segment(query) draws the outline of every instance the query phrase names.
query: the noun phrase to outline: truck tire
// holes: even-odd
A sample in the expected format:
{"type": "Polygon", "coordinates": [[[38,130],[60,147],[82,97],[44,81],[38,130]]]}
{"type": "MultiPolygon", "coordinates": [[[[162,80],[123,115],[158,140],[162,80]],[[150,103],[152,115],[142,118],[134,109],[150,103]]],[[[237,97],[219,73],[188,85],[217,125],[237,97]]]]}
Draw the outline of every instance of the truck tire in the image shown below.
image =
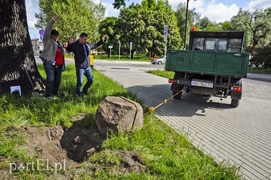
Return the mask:
{"type": "MultiPolygon", "coordinates": [[[[181,92],[175,96],[174,97],[174,99],[181,99],[182,92],[181,92]]],[[[179,92],[177,91],[172,91],[173,93],[174,96],[175,94],[179,92]]]]}
{"type": "MultiPolygon", "coordinates": [[[[174,79],[176,80],[180,78],[183,78],[184,77],[184,73],[176,72],[174,75],[174,79]]],[[[173,97],[175,98],[173,99],[181,99],[182,93],[181,91],[180,93],[173,97]]],[[[183,86],[180,86],[179,89],[179,91],[173,90],[172,92],[173,94],[174,95],[180,91],[181,90],[183,89],[183,86]]]]}
{"type": "Polygon", "coordinates": [[[238,107],[239,105],[240,100],[238,99],[232,99],[231,102],[231,106],[234,107],[238,107]]]}

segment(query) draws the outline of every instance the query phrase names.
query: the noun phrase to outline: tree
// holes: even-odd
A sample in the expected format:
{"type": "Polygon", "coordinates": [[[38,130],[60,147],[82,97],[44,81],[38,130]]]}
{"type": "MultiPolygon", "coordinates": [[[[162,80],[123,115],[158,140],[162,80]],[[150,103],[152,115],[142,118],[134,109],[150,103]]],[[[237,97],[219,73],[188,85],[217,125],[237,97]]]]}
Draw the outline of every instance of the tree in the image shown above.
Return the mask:
{"type": "MultiPolygon", "coordinates": [[[[139,52],[143,49],[147,47],[146,46],[148,39],[143,37],[145,37],[145,35],[144,31],[147,27],[143,19],[143,15],[146,15],[146,9],[143,9],[142,6],[132,4],[129,8],[125,8],[121,9],[119,17],[117,22],[117,26],[119,27],[117,31],[119,32],[120,36],[120,41],[124,50],[126,50],[127,54],[129,54],[130,46],[130,42],[132,42],[131,57],[132,60],[133,56],[133,55],[135,51],[139,52]]],[[[149,14],[150,18],[151,17],[153,15],[149,14]]]]}
{"type": "Polygon", "coordinates": [[[241,30],[246,31],[246,37],[245,41],[246,47],[246,51],[250,53],[252,58],[251,58],[249,63],[257,65],[255,66],[262,65],[266,59],[269,62],[268,57],[266,58],[263,57],[267,54],[264,52],[271,52],[265,49],[267,48],[262,49],[261,47],[270,42],[269,37],[268,39],[271,30],[270,15],[271,10],[270,9],[266,9],[265,11],[258,9],[252,12],[240,9],[237,15],[232,17],[231,21],[232,25],[235,30],[241,30]],[[264,56],[261,55],[261,53],[264,53],[264,56]]]}
{"type": "Polygon", "coordinates": [[[222,31],[232,31],[233,29],[232,30],[232,25],[230,21],[223,21],[225,22],[221,22],[218,24],[222,31]]]}
{"type": "Polygon", "coordinates": [[[213,24],[209,19],[209,18],[205,16],[206,17],[201,18],[197,24],[197,27],[200,27],[198,28],[204,31],[208,31],[206,30],[214,29],[210,27],[214,25],[213,24]]]}
{"type": "Polygon", "coordinates": [[[119,36],[120,37],[117,25],[117,18],[115,17],[106,17],[99,25],[99,33],[107,35],[108,39],[106,41],[102,46],[103,49],[107,50],[108,58],[110,54],[108,46],[110,45],[113,46],[113,50],[115,50],[117,52],[119,40],[119,36]]]}
{"type": "MultiPolygon", "coordinates": [[[[186,4],[184,3],[179,3],[177,9],[175,13],[177,20],[180,33],[182,42],[185,42],[184,41],[185,32],[186,16],[186,4]]],[[[194,11],[188,10],[188,17],[187,26],[187,30],[186,34],[187,34],[186,38],[186,42],[188,42],[189,37],[189,33],[192,27],[192,26],[197,19],[198,21],[199,15],[199,14],[194,11]]],[[[198,30],[200,27],[196,25],[198,30]]],[[[183,43],[182,44],[183,47],[183,43]]]]}
{"type": "Polygon", "coordinates": [[[114,1],[113,5],[115,9],[120,9],[121,7],[125,7],[126,3],[125,4],[125,0],[114,0],[114,1]]]}
{"type": "Polygon", "coordinates": [[[251,59],[250,60],[251,65],[254,64],[257,68],[259,65],[263,65],[264,68],[271,68],[271,47],[270,45],[266,45],[268,46],[258,47],[251,49],[251,52],[253,49],[253,53],[254,53],[251,59]]]}
{"type": "Polygon", "coordinates": [[[177,25],[177,21],[174,12],[168,4],[167,1],[160,0],[156,3],[155,1],[143,1],[141,5],[137,4],[137,5],[131,4],[129,8],[125,8],[121,9],[118,19],[117,23],[118,31],[120,36],[120,40],[122,44],[122,49],[126,49],[128,53],[130,46],[129,47],[131,41],[133,43],[132,56],[133,52],[144,53],[150,56],[159,56],[165,53],[165,47],[166,43],[164,41],[164,29],[165,25],[168,25],[169,32],[168,36],[167,47],[174,49],[178,49],[180,44],[180,40],[179,31],[177,25]]]}
{"type": "Polygon", "coordinates": [[[268,15],[269,11],[265,11],[261,10],[258,9],[253,12],[251,12],[244,10],[240,9],[237,15],[232,17],[231,21],[232,25],[235,30],[242,30],[246,31],[246,45],[248,46],[250,45],[255,48],[258,45],[263,45],[268,42],[266,42],[268,35],[269,32],[270,34],[271,28],[271,23],[269,19],[271,17],[268,15]]]}
{"type": "Polygon", "coordinates": [[[38,28],[44,28],[49,21],[52,15],[56,14],[60,20],[55,23],[55,26],[58,30],[60,34],[60,41],[67,41],[68,37],[71,36],[75,37],[77,33],[85,32],[88,34],[89,38],[95,41],[99,40],[98,27],[100,21],[104,19],[105,10],[105,6],[102,5],[102,3],[96,4],[91,0],[65,0],[65,2],[58,0],[40,0],[39,6],[41,10],[40,13],[35,15],[38,20],[36,26],[38,28]]]}
{"type": "Polygon", "coordinates": [[[39,73],[37,69],[36,63],[34,57],[32,46],[28,29],[26,14],[25,1],[19,0],[0,0],[0,41],[0,94],[7,93],[10,91],[10,86],[20,85],[23,94],[28,94],[34,90],[41,91],[44,87],[44,80],[39,73]]]}
{"type": "Polygon", "coordinates": [[[148,9],[155,10],[157,6],[156,1],[157,0],[142,0],[141,4],[142,6],[147,8],[148,9]]]}

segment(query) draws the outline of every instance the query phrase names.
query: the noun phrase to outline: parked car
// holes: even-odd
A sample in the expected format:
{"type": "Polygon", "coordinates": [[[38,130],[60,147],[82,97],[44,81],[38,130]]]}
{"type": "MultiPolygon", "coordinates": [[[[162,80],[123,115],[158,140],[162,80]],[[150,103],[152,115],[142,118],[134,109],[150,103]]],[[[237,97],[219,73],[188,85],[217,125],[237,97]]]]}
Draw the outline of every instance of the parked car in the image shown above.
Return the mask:
{"type": "Polygon", "coordinates": [[[164,56],[156,59],[152,58],[151,61],[152,64],[160,64],[158,65],[163,64],[166,62],[166,56],[164,56]]]}

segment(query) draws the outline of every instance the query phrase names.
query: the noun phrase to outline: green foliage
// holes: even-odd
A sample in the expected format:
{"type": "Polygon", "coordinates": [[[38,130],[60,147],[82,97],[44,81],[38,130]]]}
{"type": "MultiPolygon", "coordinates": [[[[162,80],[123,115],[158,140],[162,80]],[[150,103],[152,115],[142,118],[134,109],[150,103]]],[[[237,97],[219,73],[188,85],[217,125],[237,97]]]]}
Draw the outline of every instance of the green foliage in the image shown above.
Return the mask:
{"type": "Polygon", "coordinates": [[[172,9],[169,5],[167,1],[159,0],[158,2],[154,1],[143,1],[141,5],[137,4],[133,4],[128,7],[130,8],[121,8],[119,18],[109,17],[102,21],[99,27],[99,31],[103,34],[106,33],[109,38],[107,42],[104,44],[103,48],[108,50],[108,44],[113,46],[112,52],[114,53],[118,52],[119,43],[121,43],[121,54],[130,54],[130,42],[132,42],[132,59],[135,52],[138,54],[146,54],[149,56],[160,56],[165,53],[164,30],[164,26],[168,24],[169,31],[167,45],[167,49],[178,49],[180,45],[180,41],[179,32],[177,25],[177,20],[172,9]]]}
{"type": "MultiPolygon", "coordinates": [[[[146,24],[150,22],[148,21],[154,18],[152,13],[147,13],[149,12],[147,9],[143,8],[139,5],[135,5],[137,6],[130,6],[129,8],[125,8],[120,11],[120,14],[118,20],[118,27],[121,27],[118,29],[120,36],[120,41],[122,45],[124,52],[125,50],[127,54],[129,54],[130,44],[130,42],[132,42],[133,52],[135,51],[145,53],[147,53],[147,49],[151,44],[152,40],[148,35],[152,33],[153,34],[157,34],[156,30],[154,28],[150,30],[149,26],[146,24]]],[[[156,35],[155,37],[152,38],[156,38],[156,35]]]]}
{"type": "Polygon", "coordinates": [[[100,34],[104,34],[108,37],[107,38],[104,44],[100,47],[97,49],[101,49],[106,50],[106,54],[108,54],[107,58],[109,59],[110,57],[109,58],[110,52],[110,48],[109,50],[108,46],[113,46],[113,48],[111,50],[111,54],[117,54],[119,49],[119,44],[120,40],[119,39],[120,37],[117,24],[117,18],[115,17],[106,17],[99,25],[99,32],[100,34]]]}
{"type": "Polygon", "coordinates": [[[262,47],[254,47],[256,48],[250,47],[246,48],[246,50],[252,54],[252,56],[250,60],[250,64],[252,65],[256,65],[257,68],[259,65],[263,65],[264,69],[271,68],[271,46],[264,46],[262,47]]]}
{"type": "Polygon", "coordinates": [[[173,79],[174,77],[175,72],[162,70],[148,70],[147,73],[155,74],[155,75],[163,77],[170,79],[173,79]]]}
{"type": "Polygon", "coordinates": [[[209,27],[212,26],[214,26],[212,22],[210,21],[208,17],[205,16],[204,18],[200,19],[198,23],[195,25],[200,29],[204,31],[208,30],[209,29],[213,29],[209,27]]]}
{"type": "Polygon", "coordinates": [[[232,23],[230,21],[227,21],[219,23],[219,27],[220,26],[222,31],[232,31],[233,30],[232,27],[232,23]]]}
{"type": "MultiPolygon", "coordinates": [[[[186,17],[186,3],[179,3],[177,9],[175,12],[175,17],[176,15],[178,25],[181,38],[182,41],[183,43],[184,42],[185,31],[186,17]]],[[[193,24],[198,20],[199,16],[199,14],[194,11],[196,10],[188,10],[187,28],[186,37],[186,45],[189,41],[188,42],[189,37],[189,33],[191,29],[193,24]]],[[[198,29],[199,31],[200,27],[196,25],[198,29]]],[[[184,46],[184,44],[182,43],[182,49],[184,46]]]]}
{"type": "Polygon", "coordinates": [[[142,0],[141,5],[142,3],[142,6],[147,8],[148,9],[155,10],[157,6],[157,4],[155,0],[142,0]]]}
{"type": "Polygon", "coordinates": [[[211,22],[208,17],[204,17],[204,18],[199,19],[197,23],[196,24],[197,30],[208,31],[232,31],[233,29],[232,30],[232,25],[230,21],[220,22],[221,23],[211,22]]]}
{"type": "Polygon", "coordinates": [[[114,1],[113,5],[115,9],[120,9],[121,7],[126,5],[125,0],[114,0],[114,1]]]}
{"type": "Polygon", "coordinates": [[[259,9],[256,9],[256,10],[252,12],[245,10],[240,9],[237,15],[232,17],[231,22],[232,22],[232,26],[234,30],[241,30],[246,31],[246,45],[254,47],[262,45],[269,41],[270,36],[271,26],[270,17],[268,9],[264,11],[259,9]]]}
{"type": "Polygon", "coordinates": [[[96,4],[91,0],[69,0],[63,1],[45,0],[41,0],[39,4],[41,10],[40,13],[35,15],[38,20],[36,27],[39,28],[44,28],[51,19],[54,14],[58,15],[58,20],[54,26],[60,33],[60,41],[66,42],[69,36],[76,38],[76,33],[86,32],[92,40],[96,41],[99,40],[98,27],[99,22],[104,18],[105,8],[102,3],[96,4]]]}
{"type": "Polygon", "coordinates": [[[248,73],[252,73],[265,74],[271,74],[271,68],[266,68],[268,69],[262,68],[248,68],[248,73]]]}
{"type": "MultiPolygon", "coordinates": [[[[167,49],[175,49],[179,48],[180,44],[179,32],[177,24],[177,20],[172,9],[166,2],[159,1],[157,6],[155,2],[151,5],[147,4],[145,8],[144,4],[141,5],[131,6],[128,8],[131,9],[130,14],[130,18],[128,15],[129,11],[125,9],[122,10],[120,14],[120,26],[123,27],[127,27],[127,28],[120,37],[127,37],[131,36],[134,37],[132,41],[135,41],[134,45],[137,49],[134,50],[142,53],[147,52],[149,56],[161,56],[164,52],[165,48],[164,37],[164,26],[167,25],[169,30],[168,33],[167,49]]],[[[130,39],[125,38],[123,40],[129,43],[130,39]]]]}

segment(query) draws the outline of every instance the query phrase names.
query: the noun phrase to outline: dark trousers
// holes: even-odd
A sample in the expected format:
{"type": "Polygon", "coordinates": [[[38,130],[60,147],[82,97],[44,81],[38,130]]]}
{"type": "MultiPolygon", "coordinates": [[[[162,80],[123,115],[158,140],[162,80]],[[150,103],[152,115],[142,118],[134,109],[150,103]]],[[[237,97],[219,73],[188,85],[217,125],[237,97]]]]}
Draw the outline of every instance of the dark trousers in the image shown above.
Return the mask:
{"type": "Polygon", "coordinates": [[[93,82],[93,78],[92,71],[90,67],[84,68],[78,68],[77,66],[76,71],[77,80],[76,89],[76,93],[77,95],[81,95],[83,93],[81,92],[86,93],[87,93],[87,92],[89,88],[92,84],[93,82]],[[87,80],[86,84],[84,85],[83,90],[82,90],[83,78],[84,74],[86,76],[87,80]]]}
{"type": "Polygon", "coordinates": [[[52,65],[51,63],[47,62],[44,63],[44,64],[46,75],[46,83],[45,96],[47,96],[58,95],[58,91],[61,80],[62,72],[62,66],[56,65],[52,65]]]}

